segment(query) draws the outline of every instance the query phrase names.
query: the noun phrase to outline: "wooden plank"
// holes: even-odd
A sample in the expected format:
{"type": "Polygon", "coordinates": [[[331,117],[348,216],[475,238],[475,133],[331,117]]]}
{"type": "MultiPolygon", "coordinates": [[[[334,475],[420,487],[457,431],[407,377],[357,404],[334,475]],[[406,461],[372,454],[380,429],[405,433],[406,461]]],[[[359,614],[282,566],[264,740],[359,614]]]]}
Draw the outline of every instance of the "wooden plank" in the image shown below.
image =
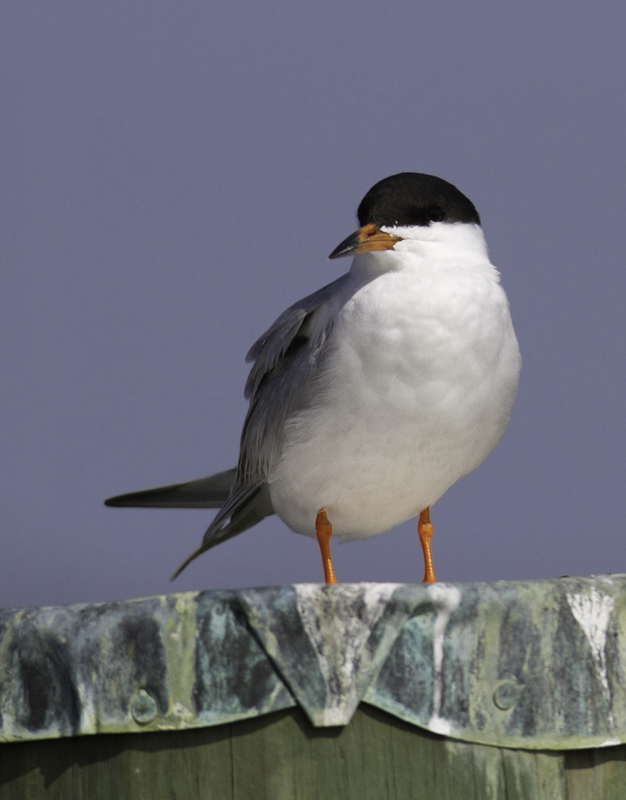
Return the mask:
{"type": "Polygon", "coordinates": [[[603,762],[605,800],[624,800],[626,797],[626,745],[613,748],[609,748],[598,751],[594,751],[603,762]]]}
{"type": "Polygon", "coordinates": [[[565,800],[562,756],[524,753],[519,764],[510,758],[506,771],[501,749],[448,740],[406,724],[372,707],[362,706],[347,728],[313,730],[302,713],[296,710],[277,715],[270,726],[263,719],[234,728],[233,748],[234,800],[293,800],[326,800],[340,797],[344,800],[485,800],[529,800],[565,800]],[[533,794],[519,794],[529,787],[533,794]]]}
{"type": "Polygon", "coordinates": [[[597,750],[583,750],[570,752],[565,757],[567,786],[568,790],[568,800],[605,800],[603,762],[598,760],[599,754],[597,750]]]}
{"type": "Polygon", "coordinates": [[[449,740],[404,723],[368,705],[361,706],[349,727],[314,729],[298,708],[242,722],[210,728],[162,733],[100,735],[0,745],[0,800],[221,800],[448,800],[624,800],[626,796],[626,746],[562,753],[510,750],[449,740]]]}
{"type": "Polygon", "coordinates": [[[448,786],[444,785],[445,793],[433,796],[457,798],[470,798],[477,800],[500,800],[507,797],[506,793],[505,776],[500,748],[476,745],[446,739],[445,745],[447,761],[438,766],[439,786],[441,786],[442,778],[447,776],[448,786]]]}
{"type": "Polygon", "coordinates": [[[572,751],[565,754],[565,759],[568,793],[568,800],[622,800],[626,797],[626,745],[608,748],[600,748],[593,750],[572,751]]]}
{"type": "MultiPolygon", "coordinates": [[[[558,752],[548,752],[501,749],[506,781],[506,800],[513,800],[567,800],[567,792],[563,754],[558,752]]],[[[591,796],[586,800],[592,800],[591,796]]]]}
{"type": "Polygon", "coordinates": [[[214,728],[162,733],[101,735],[0,745],[0,800],[172,800],[177,797],[186,800],[232,800],[231,725],[214,728]]]}

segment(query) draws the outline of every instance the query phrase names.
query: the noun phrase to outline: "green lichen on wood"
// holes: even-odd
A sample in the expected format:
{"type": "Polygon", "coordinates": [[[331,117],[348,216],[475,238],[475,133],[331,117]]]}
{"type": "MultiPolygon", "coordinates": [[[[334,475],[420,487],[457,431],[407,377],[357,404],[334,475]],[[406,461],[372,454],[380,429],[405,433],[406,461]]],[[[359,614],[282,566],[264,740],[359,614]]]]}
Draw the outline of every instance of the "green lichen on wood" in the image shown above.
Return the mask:
{"type": "Polygon", "coordinates": [[[626,741],[626,579],[623,575],[546,581],[453,585],[352,584],[335,586],[308,585],[189,593],[113,603],[0,612],[0,739],[7,741],[102,733],[153,732],[219,725],[264,715],[298,705],[315,726],[347,725],[360,701],[422,728],[467,742],[540,750],[561,750],[615,745],[626,741]]]}

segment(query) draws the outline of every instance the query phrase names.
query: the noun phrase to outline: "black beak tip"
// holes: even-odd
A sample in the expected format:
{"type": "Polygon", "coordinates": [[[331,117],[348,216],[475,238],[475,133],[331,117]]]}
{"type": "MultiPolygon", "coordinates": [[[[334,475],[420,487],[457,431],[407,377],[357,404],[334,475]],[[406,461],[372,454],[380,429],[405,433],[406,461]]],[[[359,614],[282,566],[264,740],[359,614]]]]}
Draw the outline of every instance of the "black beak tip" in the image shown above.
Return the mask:
{"type": "Polygon", "coordinates": [[[330,260],[347,256],[353,254],[359,245],[358,232],[355,232],[339,244],[339,246],[332,251],[328,258],[330,260]]]}

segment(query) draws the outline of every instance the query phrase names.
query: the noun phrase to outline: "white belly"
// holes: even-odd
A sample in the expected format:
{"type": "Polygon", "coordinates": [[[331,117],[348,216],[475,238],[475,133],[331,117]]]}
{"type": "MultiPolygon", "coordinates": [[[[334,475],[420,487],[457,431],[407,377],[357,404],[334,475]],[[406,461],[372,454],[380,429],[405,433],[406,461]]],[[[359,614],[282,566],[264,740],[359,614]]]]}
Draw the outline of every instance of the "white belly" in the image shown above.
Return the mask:
{"type": "Polygon", "coordinates": [[[480,464],[497,443],[507,423],[517,387],[519,355],[504,293],[497,282],[485,278],[463,281],[457,276],[433,282],[416,281],[415,277],[390,272],[363,286],[341,310],[333,331],[332,350],[324,370],[315,404],[288,420],[282,456],[269,481],[273,507],[286,524],[296,532],[314,536],[316,513],[324,507],[338,539],[366,538],[387,530],[433,504],[454,482],[480,464]]]}

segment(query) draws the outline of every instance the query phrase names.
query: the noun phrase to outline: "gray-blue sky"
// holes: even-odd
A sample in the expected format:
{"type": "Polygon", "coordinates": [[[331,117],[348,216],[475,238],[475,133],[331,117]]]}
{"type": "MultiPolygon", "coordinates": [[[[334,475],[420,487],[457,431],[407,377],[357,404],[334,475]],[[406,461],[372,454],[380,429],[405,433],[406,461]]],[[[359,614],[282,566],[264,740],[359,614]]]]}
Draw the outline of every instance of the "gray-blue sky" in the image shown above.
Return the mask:
{"type": "MultiPolygon", "coordinates": [[[[327,254],[355,228],[355,209],[365,191],[381,177],[404,170],[431,172],[453,182],[475,202],[510,299],[524,358],[522,385],[509,430],[490,458],[434,506],[436,566],[443,580],[491,580],[624,571],[623,520],[626,516],[624,319],[626,236],[624,6],[617,3],[355,3],[109,2],[97,5],[63,0],[45,4],[23,0],[0,9],[2,121],[1,427],[2,557],[0,561],[0,606],[88,601],[202,588],[322,580],[316,542],[290,533],[276,517],[199,558],[172,586],[166,578],[182,557],[198,543],[212,512],[105,509],[105,496],[205,475],[235,464],[243,416],[244,356],[250,344],[287,305],[335,278],[349,263],[326,261],[327,254]]],[[[421,559],[412,522],[377,539],[334,547],[339,580],[420,581],[421,559]]]]}

